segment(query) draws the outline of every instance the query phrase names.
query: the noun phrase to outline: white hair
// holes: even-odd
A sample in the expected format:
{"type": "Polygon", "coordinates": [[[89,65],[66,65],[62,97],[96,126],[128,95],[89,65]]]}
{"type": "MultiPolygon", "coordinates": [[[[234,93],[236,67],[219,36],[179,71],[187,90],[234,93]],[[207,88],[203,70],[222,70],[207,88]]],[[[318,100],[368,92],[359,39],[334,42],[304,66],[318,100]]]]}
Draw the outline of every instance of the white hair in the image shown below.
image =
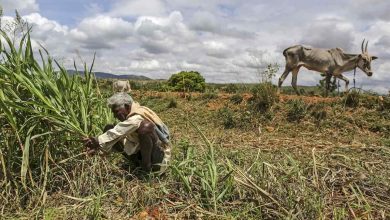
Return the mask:
{"type": "Polygon", "coordinates": [[[131,96],[124,92],[120,92],[115,94],[109,98],[108,97],[107,103],[108,107],[112,108],[114,106],[122,106],[126,104],[131,105],[133,102],[133,100],[131,96]]]}

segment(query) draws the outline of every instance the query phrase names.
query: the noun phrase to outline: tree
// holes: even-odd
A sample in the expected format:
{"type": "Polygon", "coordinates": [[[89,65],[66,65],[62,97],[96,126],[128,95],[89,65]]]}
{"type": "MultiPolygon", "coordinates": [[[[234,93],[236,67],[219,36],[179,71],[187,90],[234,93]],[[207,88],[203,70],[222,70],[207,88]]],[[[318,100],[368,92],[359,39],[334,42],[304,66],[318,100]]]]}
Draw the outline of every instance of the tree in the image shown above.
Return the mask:
{"type": "Polygon", "coordinates": [[[192,91],[204,92],[206,87],[204,78],[199,72],[193,71],[182,71],[180,72],[172,75],[168,81],[168,85],[175,91],[189,92],[192,91]]]}

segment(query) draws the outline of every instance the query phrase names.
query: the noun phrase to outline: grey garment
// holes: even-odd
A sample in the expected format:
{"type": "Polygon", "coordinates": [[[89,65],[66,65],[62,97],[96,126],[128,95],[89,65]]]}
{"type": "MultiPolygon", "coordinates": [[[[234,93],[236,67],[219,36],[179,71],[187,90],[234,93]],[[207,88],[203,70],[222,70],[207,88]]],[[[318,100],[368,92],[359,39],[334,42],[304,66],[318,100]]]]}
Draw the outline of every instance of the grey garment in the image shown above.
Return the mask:
{"type": "Polygon", "coordinates": [[[160,125],[156,124],[156,128],[155,129],[158,136],[161,141],[167,144],[169,143],[170,136],[168,127],[164,124],[160,125]]]}

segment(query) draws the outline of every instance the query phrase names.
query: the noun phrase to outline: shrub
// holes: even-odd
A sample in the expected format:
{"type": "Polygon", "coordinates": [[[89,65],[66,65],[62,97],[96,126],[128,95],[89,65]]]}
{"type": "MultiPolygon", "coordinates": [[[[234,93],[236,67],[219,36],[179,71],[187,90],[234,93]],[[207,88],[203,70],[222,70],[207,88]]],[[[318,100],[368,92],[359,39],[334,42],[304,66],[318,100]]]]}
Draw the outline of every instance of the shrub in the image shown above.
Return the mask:
{"type": "Polygon", "coordinates": [[[230,99],[230,101],[234,104],[238,105],[239,104],[243,101],[243,97],[239,94],[234,94],[230,99]]]}
{"type": "Polygon", "coordinates": [[[215,92],[207,92],[202,95],[202,99],[209,100],[218,98],[218,94],[215,92]]]}
{"type": "Polygon", "coordinates": [[[299,123],[305,116],[307,112],[307,106],[304,101],[300,100],[293,100],[289,101],[288,105],[287,120],[290,122],[297,122],[299,123]]]}
{"type": "Polygon", "coordinates": [[[232,110],[226,107],[222,108],[218,111],[218,118],[220,118],[225,129],[229,129],[235,127],[236,125],[236,123],[234,119],[234,114],[232,110]]]}
{"type": "Polygon", "coordinates": [[[131,89],[138,90],[140,90],[142,87],[142,83],[138,81],[134,81],[132,80],[131,79],[130,84],[131,89]]]}
{"type": "Polygon", "coordinates": [[[390,133],[390,123],[384,122],[376,122],[374,123],[369,126],[369,130],[372,132],[378,132],[382,133],[386,135],[389,135],[390,133]]]}
{"type": "Polygon", "coordinates": [[[268,111],[273,105],[274,103],[278,101],[277,88],[269,82],[265,83],[261,83],[253,88],[252,90],[251,107],[251,108],[255,110],[255,111],[264,112],[268,111]]]}
{"type": "Polygon", "coordinates": [[[344,98],[343,101],[345,106],[354,108],[358,106],[359,106],[361,96],[360,92],[356,90],[353,90],[347,94],[344,98]]]}
{"type": "Polygon", "coordinates": [[[268,111],[266,112],[261,115],[261,119],[265,121],[265,122],[269,122],[273,120],[275,116],[275,113],[272,111],[268,111]]]}
{"type": "Polygon", "coordinates": [[[390,96],[379,96],[378,99],[379,102],[379,106],[378,110],[381,111],[386,111],[390,110],[390,96]]]}
{"type": "Polygon", "coordinates": [[[177,108],[177,102],[175,98],[171,98],[170,97],[169,102],[167,106],[167,108],[177,108]]]}
{"type": "Polygon", "coordinates": [[[169,101],[166,99],[160,97],[146,96],[139,99],[139,103],[142,105],[152,109],[157,113],[158,113],[162,112],[166,110],[168,106],[170,101],[169,101]]]}
{"type": "Polygon", "coordinates": [[[167,82],[163,81],[151,81],[142,85],[142,90],[145,91],[158,91],[163,92],[170,91],[170,87],[168,86],[167,82]]]}
{"type": "Polygon", "coordinates": [[[380,98],[377,94],[370,92],[366,92],[368,93],[361,94],[360,98],[360,102],[362,106],[368,109],[377,109],[380,104],[380,98]]]}
{"type": "Polygon", "coordinates": [[[237,85],[235,84],[228,84],[227,86],[223,88],[223,92],[224,91],[228,93],[236,93],[238,90],[239,89],[237,85]]]}
{"type": "Polygon", "coordinates": [[[168,85],[175,91],[193,91],[204,92],[206,86],[204,77],[198,72],[194,71],[186,72],[188,71],[183,71],[176,74],[173,74],[168,81],[168,85]]]}
{"type": "Polygon", "coordinates": [[[253,114],[249,111],[240,111],[240,114],[238,116],[237,123],[237,127],[244,128],[249,128],[253,127],[254,124],[252,122],[253,114]]]}
{"type": "Polygon", "coordinates": [[[319,124],[322,120],[326,119],[327,115],[327,113],[325,109],[325,104],[323,103],[317,103],[319,104],[315,104],[308,107],[308,110],[310,110],[310,115],[313,117],[316,124],[319,125],[319,124]]]}

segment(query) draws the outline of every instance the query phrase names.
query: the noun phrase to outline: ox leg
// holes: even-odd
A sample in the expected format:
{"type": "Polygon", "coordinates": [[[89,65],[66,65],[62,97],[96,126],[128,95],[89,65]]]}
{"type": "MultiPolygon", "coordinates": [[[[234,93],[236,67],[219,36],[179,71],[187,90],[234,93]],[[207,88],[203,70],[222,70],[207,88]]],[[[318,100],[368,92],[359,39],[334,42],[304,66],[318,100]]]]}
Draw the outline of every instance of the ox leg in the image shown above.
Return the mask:
{"type": "Polygon", "coordinates": [[[348,91],[349,80],[345,77],[343,75],[340,75],[336,76],[336,77],[344,81],[345,83],[345,93],[349,92],[348,91]]]}
{"type": "Polygon", "coordinates": [[[291,83],[293,88],[298,96],[299,94],[300,96],[300,93],[297,87],[297,77],[299,69],[300,68],[296,68],[292,70],[292,83],[291,83]]]}
{"type": "Polygon", "coordinates": [[[278,89],[277,93],[280,94],[281,86],[288,75],[290,73],[291,69],[290,69],[286,66],[284,71],[282,75],[280,76],[278,84],[278,89]]]}

